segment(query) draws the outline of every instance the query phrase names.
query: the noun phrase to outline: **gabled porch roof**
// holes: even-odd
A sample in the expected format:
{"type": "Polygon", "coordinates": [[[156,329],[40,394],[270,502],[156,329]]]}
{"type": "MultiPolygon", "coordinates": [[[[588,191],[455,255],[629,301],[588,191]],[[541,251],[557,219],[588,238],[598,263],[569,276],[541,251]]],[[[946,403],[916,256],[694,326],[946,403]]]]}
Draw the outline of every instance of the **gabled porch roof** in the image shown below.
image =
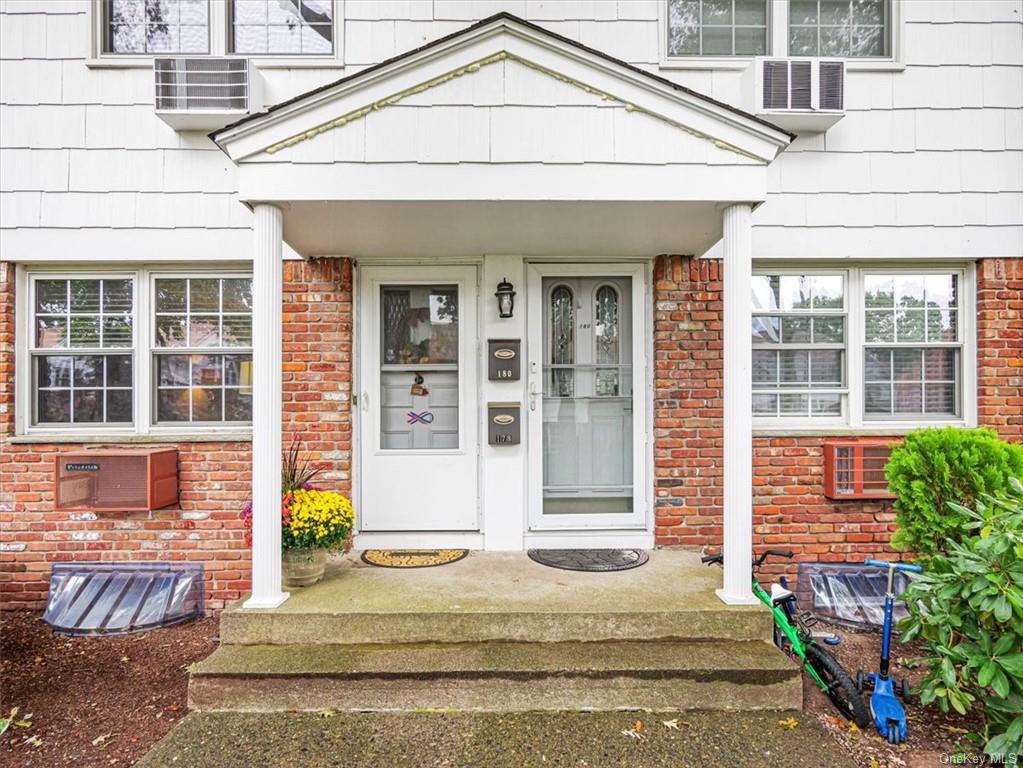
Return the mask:
{"type": "Polygon", "coordinates": [[[721,237],[721,206],[736,202],[758,203],[766,198],[766,166],[792,141],[792,135],[762,120],[508,14],[498,14],[454,34],[297,97],[211,134],[211,138],[239,165],[239,191],[244,201],[279,203],[284,213],[284,239],[302,255],[474,255],[498,252],[544,255],[649,255],[661,252],[701,252],[721,237]]]}

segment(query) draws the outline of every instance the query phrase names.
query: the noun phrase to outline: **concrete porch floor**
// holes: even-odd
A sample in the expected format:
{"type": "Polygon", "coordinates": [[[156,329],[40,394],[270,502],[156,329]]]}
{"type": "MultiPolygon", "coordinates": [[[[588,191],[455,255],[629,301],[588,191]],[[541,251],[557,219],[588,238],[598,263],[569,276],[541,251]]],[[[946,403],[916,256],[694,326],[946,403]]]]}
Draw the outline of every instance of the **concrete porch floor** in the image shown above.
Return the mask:
{"type": "Polygon", "coordinates": [[[290,589],[290,599],[275,609],[243,609],[241,600],[224,611],[221,622],[223,640],[235,643],[320,643],[519,640],[542,641],[617,639],[704,638],[769,639],[770,615],[762,606],[726,606],[715,596],[714,589],[720,586],[721,569],[700,564],[698,553],[678,550],[652,550],[647,564],[631,570],[607,573],[574,572],[550,568],[531,561],[524,552],[471,552],[465,559],[443,566],[415,569],[389,569],[365,565],[354,552],[329,564],[325,578],[314,586],[290,589]]]}

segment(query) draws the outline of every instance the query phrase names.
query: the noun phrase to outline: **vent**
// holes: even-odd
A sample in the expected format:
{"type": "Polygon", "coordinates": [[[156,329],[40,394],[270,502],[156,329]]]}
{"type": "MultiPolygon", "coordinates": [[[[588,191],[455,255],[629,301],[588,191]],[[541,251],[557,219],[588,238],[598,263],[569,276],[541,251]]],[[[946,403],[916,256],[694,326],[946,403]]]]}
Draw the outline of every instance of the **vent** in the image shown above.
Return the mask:
{"type": "Polygon", "coordinates": [[[791,61],[790,66],[790,100],[789,109],[807,110],[812,108],[812,72],[811,61],[791,61]]]}
{"type": "Polygon", "coordinates": [[[824,61],[819,63],[819,107],[823,110],[844,110],[844,66],[843,62],[824,61]]]}
{"type": "Polygon", "coordinates": [[[885,471],[893,443],[887,440],[876,440],[853,439],[845,440],[826,441],[823,446],[824,458],[825,497],[833,499],[893,499],[893,494],[889,491],[885,471]]]}
{"type": "Polygon", "coordinates": [[[54,508],[58,511],[102,511],[113,512],[148,511],[178,503],[177,451],[170,447],[156,449],[88,450],[57,454],[55,458],[54,487],[54,508]]]}
{"type": "Polygon", "coordinates": [[[789,67],[787,61],[764,61],[763,66],[763,108],[769,110],[788,108],[788,96],[789,92],[788,81],[789,67]]]}
{"type": "Polygon", "coordinates": [[[169,110],[248,111],[249,78],[248,60],[244,59],[188,58],[161,58],[154,61],[156,96],[156,107],[158,111],[169,110]]]}

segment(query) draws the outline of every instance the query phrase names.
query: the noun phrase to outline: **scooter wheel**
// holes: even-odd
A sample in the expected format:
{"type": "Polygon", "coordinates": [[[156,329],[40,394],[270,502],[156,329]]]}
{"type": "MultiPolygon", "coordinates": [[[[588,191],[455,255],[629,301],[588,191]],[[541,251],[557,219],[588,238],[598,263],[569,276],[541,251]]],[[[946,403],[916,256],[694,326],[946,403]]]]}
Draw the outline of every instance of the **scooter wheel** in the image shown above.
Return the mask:
{"type": "Polygon", "coordinates": [[[894,723],[890,723],[888,727],[887,740],[892,744],[898,744],[900,740],[899,739],[899,730],[898,725],[894,723]]]}
{"type": "Polygon", "coordinates": [[[897,693],[904,701],[908,701],[909,695],[909,687],[906,679],[902,678],[899,682],[897,693]]]}
{"type": "Polygon", "coordinates": [[[858,671],[856,675],[855,682],[855,686],[858,692],[863,693],[865,686],[866,677],[864,671],[858,671]]]}

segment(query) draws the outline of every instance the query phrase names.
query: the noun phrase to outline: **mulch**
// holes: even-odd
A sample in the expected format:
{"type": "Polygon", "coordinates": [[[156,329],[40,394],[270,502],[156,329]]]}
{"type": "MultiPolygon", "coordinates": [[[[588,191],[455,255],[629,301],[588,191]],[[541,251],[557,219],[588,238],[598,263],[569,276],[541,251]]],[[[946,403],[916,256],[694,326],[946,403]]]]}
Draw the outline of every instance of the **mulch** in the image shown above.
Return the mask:
{"type": "MultiPolygon", "coordinates": [[[[911,695],[911,702],[906,705],[909,743],[896,746],[890,744],[871,727],[865,731],[860,731],[837,716],[829,701],[804,674],[804,710],[814,715],[858,765],[874,768],[928,768],[948,764],[949,756],[963,752],[979,755],[981,750],[966,740],[966,733],[980,729],[977,717],[963,717],[954,712],[944,715],[937,706],[921,707],[911,695]]],[[[843,639],[839,646],[825,646],[854,678],[858,670],[877,671],[881,644],[881,633],[848,631],[821,623],[816,627],[822,631],[833,631],[843,639]]],[[[912,666],[913,660],[921,655],[922,647],[918,640],[902,646],[893,638],[892,646],[891,673],[895,678],[906,678],[911,687],[919,683],[926,671],[923,665],[912,666]]]]}
{"type": "Polygon", "coordinates": [[[169,628],[116,637],[69,637],[55,634],[35,611],[0,612],[0,716],[6,717],[15,706],[22,725],[12,724],[0,740],[0,764],[30,768],[78,768],[132,766],[187,713],[187,667],[214,651],[217,620],[211,618],[169,628]]]}

